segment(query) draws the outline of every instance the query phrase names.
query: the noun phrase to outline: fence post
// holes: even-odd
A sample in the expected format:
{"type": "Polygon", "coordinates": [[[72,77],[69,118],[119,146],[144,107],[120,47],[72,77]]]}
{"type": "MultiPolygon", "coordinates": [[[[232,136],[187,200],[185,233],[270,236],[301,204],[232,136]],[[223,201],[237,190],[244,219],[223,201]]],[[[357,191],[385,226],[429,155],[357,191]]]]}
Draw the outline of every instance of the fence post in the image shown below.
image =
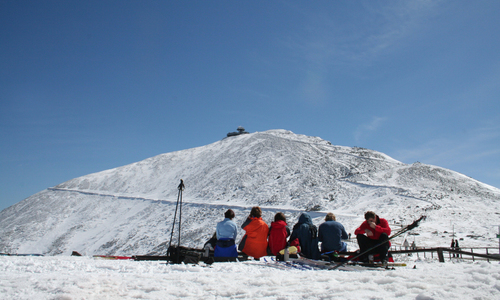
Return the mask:
{"type": "Polygon", "coordinates": [[[439,259],[439,262],[443,263],[445,262],[444,259],[443,252],[442,248],[438,248],[437,251],[439,259]]]}

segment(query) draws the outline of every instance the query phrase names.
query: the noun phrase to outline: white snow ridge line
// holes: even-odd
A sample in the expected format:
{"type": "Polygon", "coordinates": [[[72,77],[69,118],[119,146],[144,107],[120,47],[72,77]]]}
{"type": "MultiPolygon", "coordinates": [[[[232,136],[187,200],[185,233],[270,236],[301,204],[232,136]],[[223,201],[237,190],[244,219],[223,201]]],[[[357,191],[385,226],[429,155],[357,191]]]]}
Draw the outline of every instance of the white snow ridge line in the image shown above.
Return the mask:
{"type": "MultiPolygon", "coordinates": [[[[126,196],[124,195],[110,194],[94,192],[60,188],[51,187],[46,189],[52,191],[72,192],[79,193],[84,195],[88,195],[106,197],[110,197],[119,199],[144,201],[153,203],[170,204],[176,204],[177,200],[154,199],[142,197],[126,196]]],[[[237,210],[250,210],[254,205],[233,205],[214,203],[204,203],[188,201],[183,200],[183,205],[204,207],[221,208],[237,210]]],[[[274,207],[270,207],[260,206],[263,211],[278,212],[288,213],[293,214],[298,214],[304,212],[304,210],[296,209],[283,209],[274,207]]],[[[314,218],[326,215],[327,212],[317,211],[310,211],[309,214],[314,218]]],[[[356,217],[354,216],[348,216],[351,217],[356,217]]]]}

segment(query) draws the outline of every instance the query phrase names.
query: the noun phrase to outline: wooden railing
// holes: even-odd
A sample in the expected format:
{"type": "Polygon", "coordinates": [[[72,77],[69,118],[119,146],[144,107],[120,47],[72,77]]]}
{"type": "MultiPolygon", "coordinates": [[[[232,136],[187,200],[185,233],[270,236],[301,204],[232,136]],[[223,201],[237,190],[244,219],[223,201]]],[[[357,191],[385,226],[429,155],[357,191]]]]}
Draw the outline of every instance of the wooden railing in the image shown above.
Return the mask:
{"type": "Polygon", "coordinates": [[[477,259],[488,260],[500,260],[500,254],[497,254],[499,248],[485,247],[469,248],[465,248],[453,249],[449,247],[444,247],[426,248],[420,247],[416,249],[398,249],[392,246],[389,251],[393,254],[405,254],[416,253],[418,257],[418,255],[422,253],[425,259],[428,252],[433,259],[435,253],[436,254],[440,262],[445,262],[445,257],[444,253],[447,252],[450,259],[454,257],[459,258],[471,259],[474,261],[477,259]],[[470,248],[470,252],[465,250],[469,250],[470,248]]]}

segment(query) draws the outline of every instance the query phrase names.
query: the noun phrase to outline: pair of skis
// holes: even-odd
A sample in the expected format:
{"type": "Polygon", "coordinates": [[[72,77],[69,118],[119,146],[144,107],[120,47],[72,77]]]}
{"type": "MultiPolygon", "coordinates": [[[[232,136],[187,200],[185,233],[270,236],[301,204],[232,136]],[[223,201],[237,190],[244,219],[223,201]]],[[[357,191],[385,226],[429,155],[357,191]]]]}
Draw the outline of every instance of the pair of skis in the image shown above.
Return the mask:
{"type": "Polygon", "coordinates": [[[378,263],[358,263],[352,262],[348,264],[339,265],[341,263],[322,261],[309,259],[305,258],[291,259],[288,261],[277,261],[273,258],[263,258],[264,265],[278,269],[285,270],[295,269],[304,271],[315,270],[329,270],[333,268],[331,267],[336,267],[336,269],[344,271],[354,271],[375,270],[379,270],[386,269],[393,270],[397,267],[403,267],[407,265],[404,263],[391,263],[382,265],[378,263]]]}

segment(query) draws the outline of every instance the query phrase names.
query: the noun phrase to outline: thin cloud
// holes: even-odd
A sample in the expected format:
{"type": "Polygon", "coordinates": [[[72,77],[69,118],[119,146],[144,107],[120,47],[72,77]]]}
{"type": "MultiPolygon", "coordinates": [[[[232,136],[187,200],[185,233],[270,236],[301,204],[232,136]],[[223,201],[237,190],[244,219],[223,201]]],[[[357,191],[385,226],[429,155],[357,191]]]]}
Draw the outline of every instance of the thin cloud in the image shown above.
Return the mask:
{"type": "Polygon", "coordinates": [[[498,125],[479,127],[455,138],[445,138],[430,140],[419,146],[411,149],[400,149],[395,156],[397,159],[408,163],[418,161],[441,166],[451,167],[455,165],[477,161],[486,157],[496,158],[500,156],[500,150],[493,146],[500,137],[500,126],[498,125]]]}
{"type": "Polygon", "coordinates": [[[374,133],[374,132],[378,130],[387,119],[386,117],[376,117],[376,116],[372,118],[371,122],[366,124],[362,124],[358,127],[354,133],[354,137],[356,142],[358,143],[367,136],[374,133]]]}
{"type": "MultiPolygon", "coordinates": [[[[385,4],[367,2],[363,4],[363,11],[358,15],[347,16],[349,26],[345,26],[345,19],[340,20],[332,15],[331,11],[312,11],[304,10],[300,12],[304,15],[306,27],[304,31],[291,36],[283,37],[282,42],[291,52],[291,56],[296,59],[295,65],[302,70],[303,76],[302,80],[298,87],[300,93],[307,102],[314,104],[327,102],[335,98],[334,91],[329,76],[333,71],[350,72],[357,72],[356,68],[370,65],[381,56],[389,54],[397,49],[404,39],[424,27],[428,18],[436,14],[438,1],[423,1],[397,2],[392,2],[385,4]]],[[[342,9],[342,5],[331,5],[335,8],[342,9]]]]}
{"type": "Polygon", "coordinates": [[[429,1],[392,2],[384,5],[365,3],[361,21],[353,18],[350,22],[351,26],[343,26],[327,12],[308,12],[306,16],[308,26],[303,35],[293,37],[287,41],[288,45],[298,52],[302,58],[315,67],[334,64],[346,64],[350,65],[368,62],[396,47],[403,39],[424,27],[429,16],[435,16],[438,1],[429,1]]]}

